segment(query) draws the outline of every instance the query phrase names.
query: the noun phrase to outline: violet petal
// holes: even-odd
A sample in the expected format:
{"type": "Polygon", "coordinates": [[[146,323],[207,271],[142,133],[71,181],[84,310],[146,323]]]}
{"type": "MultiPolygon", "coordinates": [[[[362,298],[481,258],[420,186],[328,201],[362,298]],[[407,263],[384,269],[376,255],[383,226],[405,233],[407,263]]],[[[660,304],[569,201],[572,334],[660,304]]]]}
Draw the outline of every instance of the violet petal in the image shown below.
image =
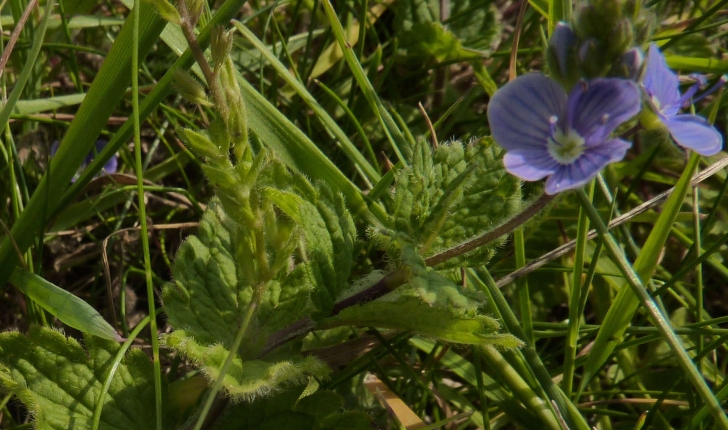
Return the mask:
{"type": "Polygon", "coordinates": [[[608,78],[606,79],[594,79],[588,82],[581,82],[574,87],[568,98],[568,115],[571,128],[575,130],[586,139],[586,145],[590,146],[601,142],[608,137],[615,128],[635,115],[640,111],[641,94],[637,86],[634,82],[624,79],[608,78]]]}
{"type": "Polygon", "coordinates": [[[530,149],[522,150],[514,150],[507,152],[504,158],[504,164],[508,172],[525,180],[530,181],[536,181],[554,173],[561,165],[552,158],[544,146],[541,150],[530,149]]]}
{"type": "Polygon", "coordinates": [[[589,148],[576,160],[572,164],[564,165],[546,180],[545,192],[552,195],[566,190],[578,188],[586,184],[594,178],[607,164],[621,160],[624,156],[626,151],[631,145],[630,143],[620,139],[611,139],[589,148]]]}
{"type": "Polygon", "coordinates": [[[691,149],[701,155],[707,156],[713,155],[721,150],[723,143],[723,139],[720,133],[707,121],[701,117],[694,115],[679,115],[663,120],[675,142],[682,147],[691,149]]]}
{"type": "Polygon", "coordinates": [[[488,107],[488,116],[492,136],[499,145],[508,151],[518,149],[543,149],[551,133],[550,122],[551,117],[564,115],[566,100],[566,95],[562,88],[554,81],[539,73],[530,73],[519,77],[506,85],[493,96],[488,107]]]}
{"type": "Polygon", "coordinates": [[[647,92],[651,98],[655,98],[659,103],[659,110],[663,115],[670,116],[677,114],[681,103],[679,89],[679,81],[677,76],[667,65],[663,55],[653,42],[649,48],[646,68],[642,83],[647,92]]]}

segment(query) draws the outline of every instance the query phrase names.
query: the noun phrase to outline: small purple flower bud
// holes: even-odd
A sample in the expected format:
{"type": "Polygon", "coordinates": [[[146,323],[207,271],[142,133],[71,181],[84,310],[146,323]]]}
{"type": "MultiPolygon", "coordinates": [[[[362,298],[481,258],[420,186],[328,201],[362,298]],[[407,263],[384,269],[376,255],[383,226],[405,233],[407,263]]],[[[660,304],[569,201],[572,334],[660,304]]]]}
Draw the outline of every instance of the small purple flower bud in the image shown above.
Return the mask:
{"type": "Polygon", "coordinates": [[[596,176],[600,170],[608,164],[621,160],[630,146],[630,142],[610,136],[614,129],[637,114],[640,109],[640,90],[634,82],[622,79],[608,78],[579,82],[567,95],[557,82],[539,73],[532,73],[519,77],[502,88],[492,98],[487,112],[492,135],[496,142],[507,151],[504,160],[505,167],[512,174],[528,181],[535,181],[548,177],[545,188],[548,195],[583,186],[596,176]]]}
{"type": "Polygon", "coordinates": [[[621,65],[626,78],[636,81],[638,81],[642,71],[642,67],[644,63],[644,55],[640,48],[633,48],[623,54],[621,58],[621,65]]]}
{"type": "Polygon", "coordinates": [[[680,95],[678,77],[667,65],[664,57],[654,43],[650,45],[645,73],[642,80],[642,85],[659,120],[667,129],[675,143],[685,148],[691,149],[699,154],[707,156],[715,154],[721,150],[723,143],[723,139],[721,135],[710,123],[700,116],[688,114],[678,114],[682,106],[691,99],[698,87],[689,89],[684,96],[680,95]]]}
{"type": "MultiPolygon", "coordinates": [[[[83,163],[80,167],[78,173],[72,178],[71,182],[75,182],[80,172],[91,163],[97,154],[101,152],[108,143],[108,141],[100,139],[95,142],[95,146],[86,156],[83,163]]],[[[102,171],[97,174],[96,177],[102,176],[106,174],[112,174],[116,172],[118,167],[118,160],[117,155],[113,155],[107,162],[102,169],[102,171]]],[[[50,154],[51,159],[57,152],[60,145],[60,141],[55,141],[51,144],[50,154]]]]}
{"type": "Polygon", "coordinates": [[[548,44],[546,52],[546,58],[549,70],[552,78],[557,80],[566,88],[571,88],[579,80],[579,68],[576,50],[578,42],[578,37],[571,27],[560,21],[555,27],[548,44]]]}

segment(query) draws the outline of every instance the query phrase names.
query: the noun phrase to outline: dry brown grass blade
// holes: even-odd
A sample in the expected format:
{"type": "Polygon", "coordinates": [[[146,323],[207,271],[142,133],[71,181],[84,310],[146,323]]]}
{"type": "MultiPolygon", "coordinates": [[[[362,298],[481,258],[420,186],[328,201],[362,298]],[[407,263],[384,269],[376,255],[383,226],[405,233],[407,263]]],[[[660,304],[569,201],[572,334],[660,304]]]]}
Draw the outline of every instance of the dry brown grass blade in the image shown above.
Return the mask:
{"type": "Polygon", "coordinates": [[[32,10],[37,5],[37,0],[31,0],[27,6],[15,27],[11,35],[5,48],[0,56],[0,77],[2,76],[10,56],[22,30],[32,10]]]}
{"type": "Polygon", "coordinates": [[[426,424],[407,405],[378,378],[374,375],[368,374],[365,379],[364,385],[370,392],[387,410],[390,415],[398,421],[406,430],[414,430],[426,427],[426,424]]]}

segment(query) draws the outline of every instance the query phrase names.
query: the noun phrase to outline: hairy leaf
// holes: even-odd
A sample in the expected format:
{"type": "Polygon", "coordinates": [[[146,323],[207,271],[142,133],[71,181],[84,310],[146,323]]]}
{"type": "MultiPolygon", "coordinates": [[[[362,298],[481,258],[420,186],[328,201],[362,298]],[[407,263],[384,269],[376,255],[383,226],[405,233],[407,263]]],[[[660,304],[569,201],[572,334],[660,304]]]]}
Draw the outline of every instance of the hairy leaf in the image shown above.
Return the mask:
{"type": "MultiPolygon", "coordinates": [[[[64,430],[73,429],[83,430],[91,428],[93,413],[105,380],[114,363],[114,357],[120,347],[118,343],[91,336],[85,336],[86,351],[75,340],[49,328],[32,326],[27,337],[17,332],[0,333],[0,385],[13,394],[28,408],[35,419],[35,428],[64,430]]],[[[117,368],[105,399],[99,428],[107,430],[155,429],[155,400],[152,363],[141,350],[131,349],[117,368]]],[[[164,421],[166,428],[172,428],[173,418],[167,410],[164,421]]]]}
{"type": "MultiPolygon", "coordinates": [[[[223,380],[223,384],[229,395],[236,399],[249,401],[276,391],[286,386],[295,384],[299,385],[307,381],[309,376],[315,376],[321,378],[328,376],[330,371],[326,365],[312,357],[293,357],[288,361],[272,362],[254,359],[244,361],[239,357],[235,357],[223,380]]],[[[215,380],[219,377],[221,369],[229,353],[227,349],[220,345],[208,346],[198,344],[193,337],[183,330],[176,330],[163,338],[166,345],[182,353],[197,364],[210,380],[215,380]]]]}
{"type": "Polygon", "coordinates": [[[350,325],[379,327],[407,331],[448,342],[462,344],[476,344],[480,345],[491,344],[506,347],[518,347],[523,343],[510,334],[497,333],[501,326],[495,319],[472,312],[462,313],[449,309],[429,305],[417,298],[400,296],[396,301],[379,300],[345,309],[336,316],[324,322],[324,326],[350,325]]]}
{"type": "MultiPolygon", "coordinates": [[[[334,193],[324,186],[314,187],[302,175],[292,173],[281,163],[274,159],[262,163],[249,199],[260,199],[260,205],[270,216],[261,221],[265,251],[274,277],[266,283],[263,296],[256,309],[256,316],[224,381],[224,388],[235,398],[249,399],[272,392],[287,384],[301,382],[310,375],[321,377],[328,374],[327,367],[313,358],[287,357],[282,362],[257,360],[267,335],[314,311],[329,314],[334,301],[346,284],[352,266],[355,228],[342,196],[334,193]]],[[[167,345],[179,351],[200,366],[208,378],[215,380],[232,347],[244,315],[261,285],[254,285],[252,273],[262,273],[257,265],[260,260],[251,257],[249,240],[254,236],[257,247],[261,240],[227,214],[223,207],[235,208],[235,200],[228,200],[226,206],[213,201],[204,215],[197,236],[190,237],[181,247],[174,265],[175,283],[164,287],[163,296],[168,320],[177,330],[163,339],[167,345]]],[[[244,172],[242,184],[253,176],[244,172]]],[[[237,173],[230,171],[233,181],[237,173]]]]}
{"type": "MultiPolygon", "coordinates": [[[[393,197],[394,204],[392,219],[393,231],[375,231],[376,236],[391,250],[401,248],[404,241],[418,246],[418,253],[424,257],[432,256],[482,234],[505,221],[516,213],[521,205],[518,196],[519,181],[505,171],[500,160],[500,152],[489,139],[482,139],[466,145],[458,141],[446,143],[431,151],[427,143],[420,141],[414,151],[411,165],[396,173],[393,197]]],[[[501,243],[497,241],[444,263],[437,268],[457,267],[483,264],[490,258],[493,247],[501,243]]]]}
{"type": "MultiPolygon", "coordinates": [[[[163,295],[166,313],[173,326],[184,330],[200,344],[220,344],[229,349],[239,326],[241,316],[249,303],[252,295],[251,286],[241,283],[235,258],[231,232],[235,227],[232,220],[223,212],[221,206],[213,201],[201,220],[197,236],[191,236],[181,247],[175,260],[174,271],[175,283],[164,286],[163,295]]],[[[296,268],[272,283],[267,290],[259,307],[258,324],[265,325],[267,330],[275,330],[298,318],[305,308],[311,284],[308,280],[309,276],[303,268],[296,268]]]]}
{"type": "Polygon", "coordinates": [[[295,221],[303,229],[305,237],[305,247],[302,257],[309,268],[315,286],[311,293],[312,302],[320,313],[328,315],[342,290],[347,286],[347,281],[353,265],[353,251],[356,238],[356,228],[346,207],[343,195],[334,192],[322,183],[317,183],[315,188],[300,174],[292,172],[279,163],[274,163],[272,167],[264,172],[260,182],[272,184],[278,192],[266,194],[279,208],[295,221]],[[289,193],[288,204],[284,204],[284,192],[289,193]]]}

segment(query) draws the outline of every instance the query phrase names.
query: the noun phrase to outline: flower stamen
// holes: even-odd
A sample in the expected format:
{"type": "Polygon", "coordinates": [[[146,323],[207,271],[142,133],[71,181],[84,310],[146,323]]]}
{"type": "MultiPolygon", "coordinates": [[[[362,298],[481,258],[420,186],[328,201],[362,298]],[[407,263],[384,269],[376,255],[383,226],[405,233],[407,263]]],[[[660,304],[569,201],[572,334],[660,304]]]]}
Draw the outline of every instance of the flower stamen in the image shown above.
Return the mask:
{"type": "Polygon", "coordinates": [[[584,151],[584,147],[585,139],[575,131],[567,127],[566,132],[557,127],[548,140],[547,145],[547,149],[550,155],[558,162],[563,165],[567,165],[572,163],[578,159],[584,151]]]}

